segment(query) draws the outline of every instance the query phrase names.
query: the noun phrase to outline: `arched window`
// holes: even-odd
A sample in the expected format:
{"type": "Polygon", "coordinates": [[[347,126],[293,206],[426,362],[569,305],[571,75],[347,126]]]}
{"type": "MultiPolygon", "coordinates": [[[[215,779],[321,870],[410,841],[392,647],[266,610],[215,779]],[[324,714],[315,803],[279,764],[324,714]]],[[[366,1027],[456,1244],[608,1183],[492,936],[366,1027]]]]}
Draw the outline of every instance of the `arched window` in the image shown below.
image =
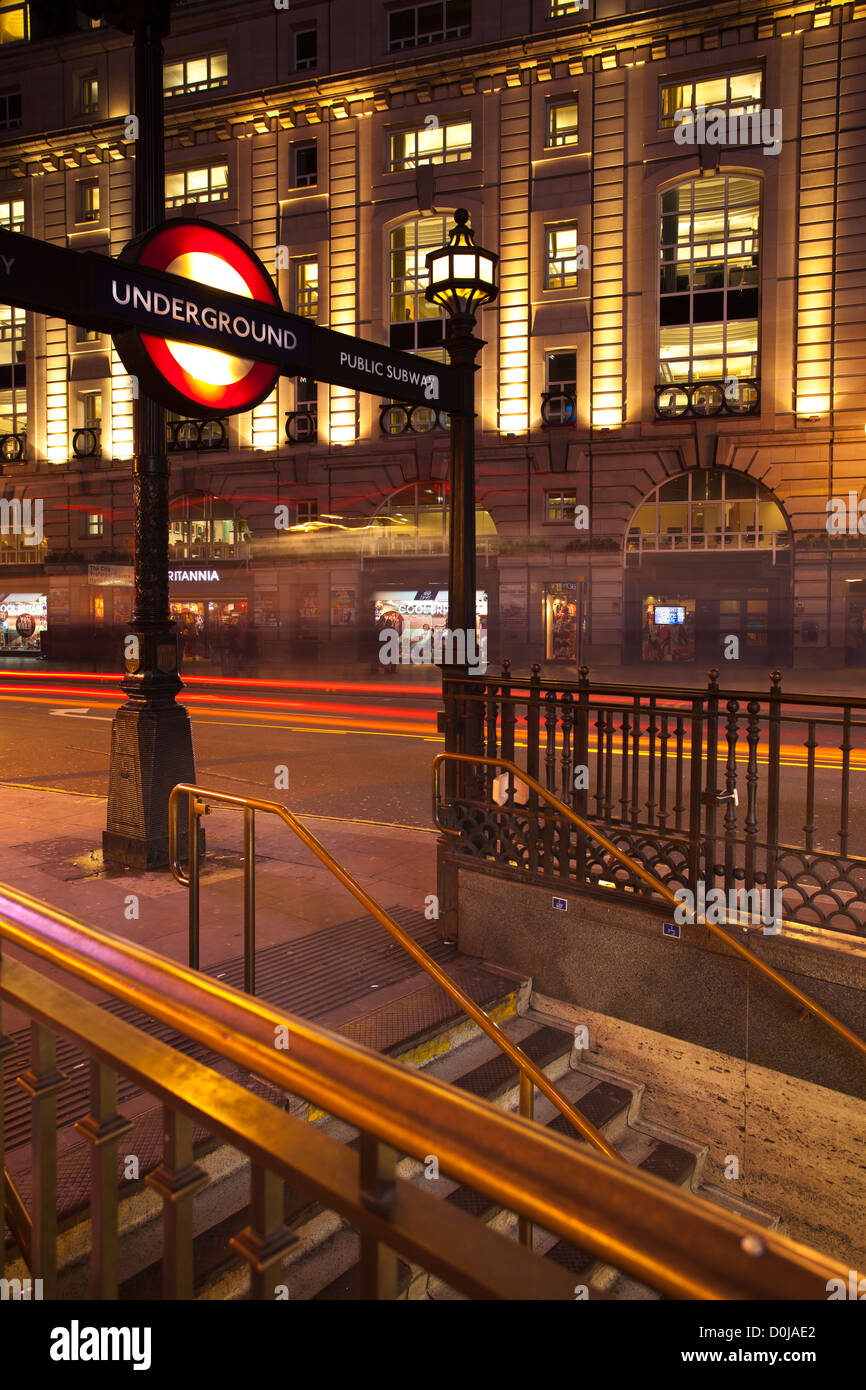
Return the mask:
{"type": "Polygon", "coordinates": [[[714,413],[723,406],[741,414],[755,403],[749,389],[742,398],[739,383],[755,383],[759,375],[758,347],[760,179],[734,174],[690,179],[660,194],[660,285],[658,383],[657,396],[659,413],[680,415],[690,408],[699,414],[714,413]],[[717,390],[686,392],[687,386],[714,383],[717,390]],[[664,391],[667,384],[681,384],[680,391],[664,391]]]}
{"type": "Polygon", "coordinates": [[[626,550],[631,552],[675,550],[700,551],[774,549],[789,544],[789,527],[784,512],[768,488],[753,478],[730,469],[696,469],[679,474],[656,487],[636,510],[627,533],[626,550]]]}
{"type": "Polygon", "coordinates": [[[171,499],[169,511],[169,546],[171,559],[231,558],[240,554],[239,548],[251,539],[248,524],[227,500],[204,494],[184,494],[171,499]]]}
{"type": "Polygon", "coordinates": [[[439,307],[426,301],[425,292],[428,281],[426,258],[427,252],[447,244],[446,216],[433,216],[407,221],[392,229],[389,236],[389,299],[390,347],[405,351],[418,351],[437,360],[443,360],[444,313],[439,307]]]}
{"type": "MultiPolygon", "coordinates": [[[[378,508],[366,529],[366,535],[376,551],[397,550],[413,553],[445,553],[448,543],[448,497],[445,484],[437,482],[410,484],[388,497],[378,508]]],[[[488,511],[476,506],[476,535],[480,548],[488,549],[497,536],[497,529],[488,511]]]]}

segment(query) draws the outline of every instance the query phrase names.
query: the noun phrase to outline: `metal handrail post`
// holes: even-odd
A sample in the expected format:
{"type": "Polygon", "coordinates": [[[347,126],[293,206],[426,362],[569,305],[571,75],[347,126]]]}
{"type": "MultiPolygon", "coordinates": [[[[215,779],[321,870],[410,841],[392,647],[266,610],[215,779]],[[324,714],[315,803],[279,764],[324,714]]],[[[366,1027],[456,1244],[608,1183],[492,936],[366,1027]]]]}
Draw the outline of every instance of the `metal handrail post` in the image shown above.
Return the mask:
{"type": "Polygon", "coordinates": [[[244,987],[249,994],[255,994],[255,809],[245,805],[244,812],[244,987]]]}
{"type": "Polygon", "coordinates": [[[189,964],[191,968],[199,969],[200,924],[199,905],[200,898],[199,871],[198,803],[195,795],[192,791],[188,798],[188,830],[189,884],[188,907],[189,945],[189,964]]]}

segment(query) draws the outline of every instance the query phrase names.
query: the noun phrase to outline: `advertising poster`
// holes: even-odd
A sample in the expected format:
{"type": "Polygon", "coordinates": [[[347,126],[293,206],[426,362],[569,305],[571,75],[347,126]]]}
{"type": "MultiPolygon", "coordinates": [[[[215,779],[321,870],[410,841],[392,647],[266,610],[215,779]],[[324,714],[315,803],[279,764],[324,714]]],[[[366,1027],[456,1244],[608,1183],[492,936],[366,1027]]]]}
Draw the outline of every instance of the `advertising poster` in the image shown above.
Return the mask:
{"type": "Polygon", "coordinates": [[[356,589],[352,587],[332,587],[330,596],[331,622],[331,627],[347,627],[354,623],[356,616],[356,589]]]}

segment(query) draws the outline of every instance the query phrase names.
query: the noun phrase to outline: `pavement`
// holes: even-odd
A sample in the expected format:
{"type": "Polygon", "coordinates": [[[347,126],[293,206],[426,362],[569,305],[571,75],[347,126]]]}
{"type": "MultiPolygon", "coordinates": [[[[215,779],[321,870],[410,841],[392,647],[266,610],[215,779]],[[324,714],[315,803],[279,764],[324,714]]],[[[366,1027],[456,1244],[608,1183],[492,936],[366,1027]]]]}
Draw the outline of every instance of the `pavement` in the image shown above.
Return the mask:
{"type": "MultiPolygon", "coordinates": [[[[102,863],[101,838],[107,817],[104,797],[5,786],[0,801],[0,842],[3,846],[0,880],[70,914],[92,926],[150,948],[185,964],[188,960],[187,890],[166,870],[142,872],[102,863]]],[[[259,816],[256,823],[256,942],[258,951],[358,918],[365,910],[284,824],[273,817],[259,816]]],[[[304,823],[383,907],[424,912],[425,897],[436,892],[436,846],[438,831],[305,814],[304,823]]],[[[204,969],[243,954],[242,817],[238,811],[214,810],[204,821],[208,845],[201,881],[200,966],[204,969]]],[[[4,1004],[1,1030],[9,1034],[26,1025],[26,1017],[4,1004]]],[[[101,997],[76,982],[74,987],[91,998],[101,997]]]]}

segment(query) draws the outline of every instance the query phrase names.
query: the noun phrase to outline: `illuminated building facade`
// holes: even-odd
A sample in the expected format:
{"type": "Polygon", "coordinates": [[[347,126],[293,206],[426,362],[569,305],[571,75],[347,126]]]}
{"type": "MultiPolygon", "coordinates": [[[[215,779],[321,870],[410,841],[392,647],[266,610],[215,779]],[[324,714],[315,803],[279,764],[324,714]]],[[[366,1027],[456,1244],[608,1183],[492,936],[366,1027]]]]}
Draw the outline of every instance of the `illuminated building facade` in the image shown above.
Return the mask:
{"type": "MultiPolygon", "coordinates": [[[[866,662],[866,539],[858,527],[863,478],[866,306],[862,174],[866,4],[634,4],[621,0],[502,0],[292,2],[287,10],[255,0],[191,0],[175,5],[165,61],[167,215],[203,216],[237,232],[273,271],[284,306],[328,326],[442,360],[442,318],[424,299],[426,251],[444,242],[456,207],[467,207],[479,241],[499,254],[499,299],[482,314],[478,406],[479,585],[487,595],[491,655],[564,662],[722,665],[734,635],[740,662],[753,666],[866,662]]],[[[187,655],[213,655],[225,624],[248,623],[263,658],[368,661],[381,603],[441,604],[446,576],[447,421],[435,411],[287,377],[260,407],[227,420],[169,419],[175,606],[192,633],[187,655]]],[[[45,593],[54,652],[68,634],[122,623],[130,609],[132,399],[129,380],[107,337],[0,308],[0,444],[6,497],[44,498],[44,542],[2,536],[4,590],[45,593]]],[[[0,222],[55,243],[117,255],[131,236],[133,132],[130,41],[67,10],[0,1],[0,222]]]]}

